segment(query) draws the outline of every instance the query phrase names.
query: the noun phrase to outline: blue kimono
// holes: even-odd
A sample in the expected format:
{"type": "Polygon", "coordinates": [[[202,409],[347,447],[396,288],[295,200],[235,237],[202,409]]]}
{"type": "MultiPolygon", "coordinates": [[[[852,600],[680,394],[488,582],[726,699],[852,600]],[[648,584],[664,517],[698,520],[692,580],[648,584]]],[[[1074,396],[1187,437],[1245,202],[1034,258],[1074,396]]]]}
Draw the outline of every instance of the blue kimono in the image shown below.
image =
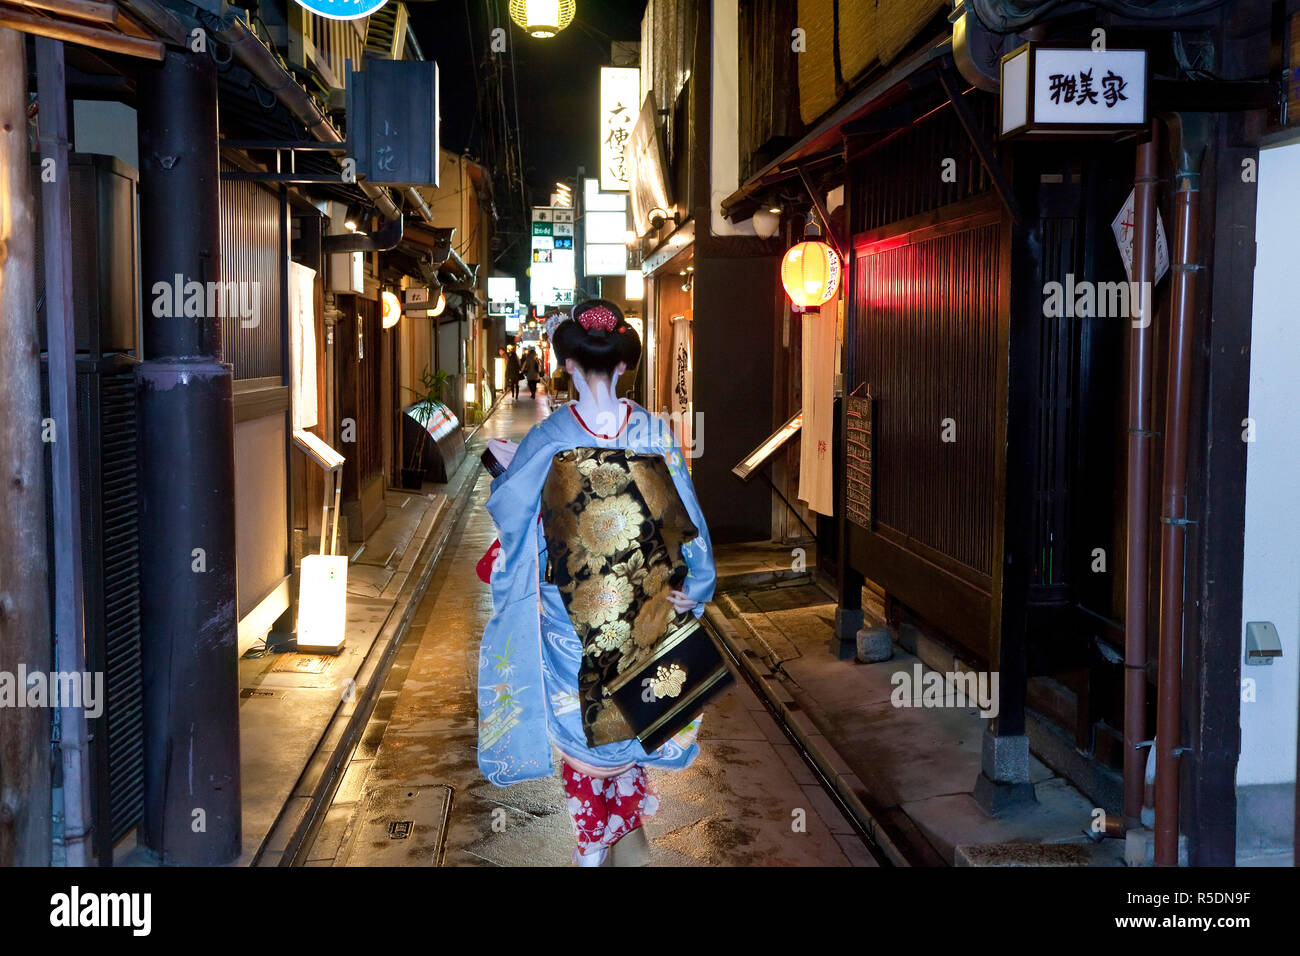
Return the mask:
{"type": "Polygon", "coordinates": [[[540,519],[541,494],[555,454],[578,447],[623,448],[630,452],[664,454],[673,483],[699,535],[683,546],[683,558],[689,570],[681,590],[696,601],[697,618],[712,595],[716,578],[708,532],[684,460],[667,423],[630,401],[626,423],[614,438],[603,437],[584,426],[568,404],[535,426],[522,441],[507,471],[493,480],[487,506],[502,544],[490,579],[495,610],[480,644],[478,686],[478,764],[486,779],[498,787],[554,773],[551,748],[598,768],[615,768],[631,762],[677,769],[687,767],[699,753],[692,726],[649,756],[636,739],[589,747],[579,714],[578,675],[583,649],[557,588],[544,579],[546,544],[540,519]]]}

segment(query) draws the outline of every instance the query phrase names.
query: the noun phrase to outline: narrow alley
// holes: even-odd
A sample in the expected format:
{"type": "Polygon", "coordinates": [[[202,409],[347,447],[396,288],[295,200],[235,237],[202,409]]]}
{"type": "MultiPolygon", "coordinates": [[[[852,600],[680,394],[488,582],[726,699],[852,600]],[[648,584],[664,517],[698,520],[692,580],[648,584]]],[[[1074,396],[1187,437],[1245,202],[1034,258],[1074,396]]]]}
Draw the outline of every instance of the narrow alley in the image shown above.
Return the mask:
{"type": "Polygon", "coordinates": [[[828,933],[876,915],[954,934],[957,906],[1014,940],[1097,929],[1283,927],[1290,897],[1274,881],[1300,864],[1300,334],[1295,257],[1300,168],[1300,0],[0,0],[0,885],[0,913],[51,930],[105,927],[192,944],[207,920],[257,946],[282,932],[298,951],[345,920],[383,944],[435,911],[486,923],[488,942],[531,946],[518,896],[558,924],[587,867],[648,869],[670,898],[637,897],[637,916],[719,893],[762,927],[776,916],[753,901],[822,892],[828,933]],[[276,911],[268,933],[228,914],[247,900],[276,911]],[[384,930],[345,911],[353,898],[383,910],[384,930]]]}
{"type": "MultiPolygon", "coordinates": [[[[371,719],[311,846],[302,856],[306,866],[568,865],[573,847],[572,827],[558,775],[499,789],[484,780],[475,763],[477,649],[492,608],[490,591],[475,575],[475,565],[496,535],[484,507],[491,477],[481,470],[469,504],[453,530],[405,641],[398,653],[371,719]]],[[[877,866],[878,858],[849,823],[748,685],[741,679],[705,710],[699,759],[684,772],[652,771],[662,808],[647,825],[653,866],[877,866]]],[[[471,460],[491,437],[518,440],[549,411],[545,393],[532,400],[525,389],[515,403],[507,398],[470,441],[471,460]]]]}

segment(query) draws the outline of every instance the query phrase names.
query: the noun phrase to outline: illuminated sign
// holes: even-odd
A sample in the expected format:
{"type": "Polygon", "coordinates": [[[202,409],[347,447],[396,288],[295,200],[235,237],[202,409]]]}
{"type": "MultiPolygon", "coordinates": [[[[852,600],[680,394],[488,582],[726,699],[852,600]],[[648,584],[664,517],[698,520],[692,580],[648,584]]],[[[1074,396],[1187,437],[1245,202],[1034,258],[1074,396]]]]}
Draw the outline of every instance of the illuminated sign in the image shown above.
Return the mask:
{"type": "Polygon", "coordinates": [[[601,159],[600,188],[609,191],[627,191],[630,186],[630,178],[627,147],[640,110],[640,68],[601,67],[600,107],[600,155],[601,159]]]}
{"type": "Polygon", "coordinates": [[[797,434],[802,426],[802,412],[801,410],[767,438],[732,469],[733,473],[743,480],[748,481],[753,472],[767,461],[771,455],[797,434]]]}
{"type": "MultiPolygon", "coordinates": [[[[571,305],[574,299],[575,281],[575,262],[572,241],[574,210],[570,208],[534,207],[532,211],[531,264],[529,275],[529,302],[543,308],[558,305],[571,305]],[[556,236],[566,237],[557,241],[556,236]]],[[[507,320],[507,332],[511,323],[507,320]]]]}
{"type": "Polygon", "coordinates": [[[625,246],[621,245],[590,245],[586,246],[585,273],[589,275],[625,275],[627,270],[627,254],[625,246]]]}
{"type": "Polygon", "coordinates": [[[518,294],[516,281],[514,277],[494,277],[488,277],[488,312],[492,315],[506,315],[518,309],[518,294]]]}
{"type": "Polygon", "coordinates": [[[398,297],[392,291],[384,291],[381,296],[382,308],[382,325],[383,329],[389,329],[396,325],[401,318],[402,307],[398,297]]]}
{"type": "Polygon", "coordinates": [[[388,0],[297,0],[299,5],[316,14],[330,19],[345,20],[359,19],[373,14],[384,6],[388,0]]]}
{"type": "Polygon", "coordinates": [[[627,194],[602,192],[598,179],[585,179],[583,202],[584,252],[584,271],[587,276],[625,275],[627,258],[626,236],[628,231],[627,194]]]}
{"type": "Polygon", "coordinates": [[[1025,133],[1065,135],[1095,132],[1113,132],[1145,127],[1147,120],[1147,55],[1145,50],[1108,50],[1041,48],[1027,43],[1002,59],[1000,134],[1004,137],[1025,133]]]}

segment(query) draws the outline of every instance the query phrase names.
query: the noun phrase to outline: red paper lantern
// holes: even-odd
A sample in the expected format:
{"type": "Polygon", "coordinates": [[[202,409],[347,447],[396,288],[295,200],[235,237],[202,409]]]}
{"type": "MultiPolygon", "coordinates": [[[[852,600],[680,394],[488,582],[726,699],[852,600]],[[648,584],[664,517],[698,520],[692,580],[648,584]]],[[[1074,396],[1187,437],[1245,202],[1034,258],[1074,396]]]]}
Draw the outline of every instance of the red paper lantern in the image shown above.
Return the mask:
{"type": "Polygon", "coordinates": [[[792,303],[805,310],[815,310],[835,297],[840,279],[841,263],[838,255],[830,245],[820,239],[820,231],[816,225],[810,223],[805,233],[804,240],[791,247],[783,258],[781,272],[783,286],[792,303]]]}

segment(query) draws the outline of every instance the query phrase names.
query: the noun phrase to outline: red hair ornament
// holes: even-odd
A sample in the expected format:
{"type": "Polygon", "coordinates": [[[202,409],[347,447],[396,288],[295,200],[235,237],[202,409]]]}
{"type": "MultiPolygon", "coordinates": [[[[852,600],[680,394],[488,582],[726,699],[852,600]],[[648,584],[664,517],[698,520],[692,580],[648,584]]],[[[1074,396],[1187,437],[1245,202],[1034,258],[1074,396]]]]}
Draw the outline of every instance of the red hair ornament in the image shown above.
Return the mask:
{"type": "Polygon", "coordinates": [[[597,305],[585,310],[578,316],[577,321],[586,331],[596,331],[613,332],[619,324],[619,318],[607,307],[597,305]]]}

